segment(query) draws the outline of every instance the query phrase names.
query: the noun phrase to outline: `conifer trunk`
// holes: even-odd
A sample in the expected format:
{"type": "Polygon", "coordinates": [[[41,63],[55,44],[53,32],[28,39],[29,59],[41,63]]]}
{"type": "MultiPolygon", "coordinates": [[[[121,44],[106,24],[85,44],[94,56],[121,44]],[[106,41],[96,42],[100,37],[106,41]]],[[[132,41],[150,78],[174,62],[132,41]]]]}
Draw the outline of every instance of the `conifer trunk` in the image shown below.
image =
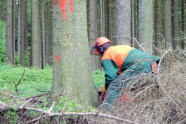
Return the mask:
{"type": "Polygon", "coordinates": [[[32,0],[32,66],[39,68],[41,68],[41,46],[40,31],[40,27],[39,12],[39,1],[37,0],[32,0]]]}
{"type": "MultiPolygon", "coordinates": [[[[93,46],[95,41],[98,37],[98,29],[97,14],[97,4],[96,0],[89,0],[89,12],[88,16],[89,20],[89,39],[90,49],[93,46]]],[[[94,71],[100,68],[101,68],[100,59],[100,57],[99,56],[91,55],[91,59],[92,71],[94,71]]]]}
{"type": "Polygon", "coordinates": [[[162,0],[156,0],[155,3],[155,54],[159,56],[163,55],[162,54],[162,46],[163,44],[162,45],[163,39],[163,27],[162,16],[163,18],[162,9],[163,9],[162,6],[162,0]]]}
{"type": "Polygon", "coordinates": [[[130,45],[131,43],[131,0],[116,0],[116,10],[115,14],[116,12],[115,19],[115,38],[116,44],[123,44],[128,45],[126,44],[130,45]]]}
{"type": "Polygon", "coordinates": [[[6,19],[6,52],[7,62],[11,62],[9,63],[14,64],[14,54],[15,50],[14,47],[15,49],[14,36],[14,16],[13,18],[14,14],[14,9],[13,5],[14,7],[13,3],[14,4],[13,0],[7,0],[6,2],[7,6],[6,4],[7,9],[6,10],[6,16],[7,14],[6,19]]]}
{"type": "Polygon", "coordinates": [[[171,0],[165,0],[164,3],[164,17],[165,15],[164,22],[164,31],[165,43],[165,47],[163,48],[167,49],[169,49],[173,46],[171,45],[172,43],[172,12],[171,10],[172,4],[171,0]]]}
{"type": "Polygon", "coordinates": [[[152,54],[152,49],[153,43],[152,45],[153,37],[153,0],[139,0],[139,32],[138,30],[139,34],[139,41],[142,45],[143,43],[143,49],[149,53],[152,54]]]}
{"type": "Polygon", "coordinates": [[[173,33],[173,49],[175,49],[179,48],[177,49],[181,48],[181,44],[179,34],[179,18],[178,11],[179,13],[178,6],[178,0],[173,0],[173,30],[174,28],[173,33]]]}

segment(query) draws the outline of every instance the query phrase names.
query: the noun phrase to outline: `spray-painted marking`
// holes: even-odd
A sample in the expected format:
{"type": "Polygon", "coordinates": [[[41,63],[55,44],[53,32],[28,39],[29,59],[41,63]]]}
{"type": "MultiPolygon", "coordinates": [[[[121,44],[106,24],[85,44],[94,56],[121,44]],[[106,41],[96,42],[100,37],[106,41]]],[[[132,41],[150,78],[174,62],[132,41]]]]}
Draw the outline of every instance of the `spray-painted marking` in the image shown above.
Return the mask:
{"type": "MultiPolygon", "coordinates": [[[[61,11],[63,15],[63,17],[66,21],[68,17],[67,16],[67,12],[66,3],[69,2],[70,4],[70,12],[73,13],[74,12],[73,5],[73,0],[60,0],[59,4],[61,11]]],[[[52,0],[52,6],[54,9],[54,0],[52,0]]],[[[58,0],[56,0],[56,4],[58,4],[58,0]]]]}

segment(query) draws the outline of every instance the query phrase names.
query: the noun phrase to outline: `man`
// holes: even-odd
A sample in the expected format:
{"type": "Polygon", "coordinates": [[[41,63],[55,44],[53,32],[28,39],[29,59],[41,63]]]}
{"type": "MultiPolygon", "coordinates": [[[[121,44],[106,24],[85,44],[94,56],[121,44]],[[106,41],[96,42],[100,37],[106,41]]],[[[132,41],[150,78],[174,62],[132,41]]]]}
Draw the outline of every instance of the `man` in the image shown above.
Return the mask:
{"type": "MultiPolygon", "coordinates": [[[[128,85],[129,81],[131,83],[133,78],[135,77],[135,78],[139,76],[144,73],[149,73],[153,72],[156,67],[159,60],[159,58],[148,54],[147,53],[129,46],[127,45],[121,45],[111,46],[111,41],[108,39],[104,37],[99,37],[95,42],[94,46],[92,48],[91,53],[99,54],[102,56],[101,61],[101,63],[105,73],[105,85],[102,90],[106,92],[103,103],[101,107],[101,109],[110,111],[112,109],[111,105],[117,100],[119,96],[120,90],[128,85]]],[[[104,96],[104,94],[101,95],[104,96]]]]}

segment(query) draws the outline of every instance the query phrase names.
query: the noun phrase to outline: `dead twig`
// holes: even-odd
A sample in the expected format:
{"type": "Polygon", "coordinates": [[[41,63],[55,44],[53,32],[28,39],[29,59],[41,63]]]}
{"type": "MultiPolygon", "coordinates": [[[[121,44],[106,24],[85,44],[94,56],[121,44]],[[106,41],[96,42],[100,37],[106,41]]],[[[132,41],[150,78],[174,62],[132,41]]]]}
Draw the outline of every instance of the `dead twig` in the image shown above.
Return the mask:
{"type": "Polygon", "coordinates": [[[16,84],[14,80],[13,82],[15,87],[16,92],[18,92],[17,86],[19,85],[24,75],[25,71],[25,68],[24,70],[21,77],[16,84]]]}
{"type": "Polygon", "coordinates": [[[19,109],[21,109],[30,102],[33,98],[31,98],[24,103],[24,104],[19,107],[19,109]]]}
{"type": "MultiPolygon", "coordinates": [[[[164,88],[161,83],[160,78],[161,77],[157,76],[157,82],[160,87],[163,91],[169,98],[179,109],[184,115],[186,115],[184,111],[184,109],[183,111],[181,107],[180,109],[180,107],[176,100],[169,95],[169,94],[164,88]]],[[[158,67],[157,74],[159,74],[160,66],[161,63],[164,57],[170,50],[167,50],[162,56],[159,62],[158,67]]]]}
{"type": "Polygon", "coordinates": [[[51,113],[54,108],[55,104],[54,100],[52,104],[52,105],[48,111],[47,112],[49,115],[51,113]]]}
{"type": "Polygon", "coordinates": [[[28,122],[26,122],[26,124],[30,124],[35,122],[41,119],[42,118],[41,114],[39,117],[32,120],[28,122]]]}
{"type": "Polygon", "coordinates": [[[49,94],[49,91],[48,93],[40,94],[41,95],[32,96],[26,99],[28,99],[35,98],[45,96],[49,94]]]}

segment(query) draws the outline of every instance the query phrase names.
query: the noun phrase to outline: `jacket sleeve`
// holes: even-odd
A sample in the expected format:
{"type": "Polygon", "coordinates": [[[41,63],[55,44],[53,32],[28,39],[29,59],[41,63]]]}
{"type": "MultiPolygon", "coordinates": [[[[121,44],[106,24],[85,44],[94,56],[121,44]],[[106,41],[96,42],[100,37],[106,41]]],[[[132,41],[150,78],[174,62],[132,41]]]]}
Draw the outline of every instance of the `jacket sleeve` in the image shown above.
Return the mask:
{"type": "Polygon", "coordinates": [[[111,60],[107,59],[102,61],[102,66],[104,70],[105,74],[105,87],[107,90],[109,83],[110,85],[110,81],[111,82],[118,76],[118,72],[119,70],[115,62],[111,60]]]}

